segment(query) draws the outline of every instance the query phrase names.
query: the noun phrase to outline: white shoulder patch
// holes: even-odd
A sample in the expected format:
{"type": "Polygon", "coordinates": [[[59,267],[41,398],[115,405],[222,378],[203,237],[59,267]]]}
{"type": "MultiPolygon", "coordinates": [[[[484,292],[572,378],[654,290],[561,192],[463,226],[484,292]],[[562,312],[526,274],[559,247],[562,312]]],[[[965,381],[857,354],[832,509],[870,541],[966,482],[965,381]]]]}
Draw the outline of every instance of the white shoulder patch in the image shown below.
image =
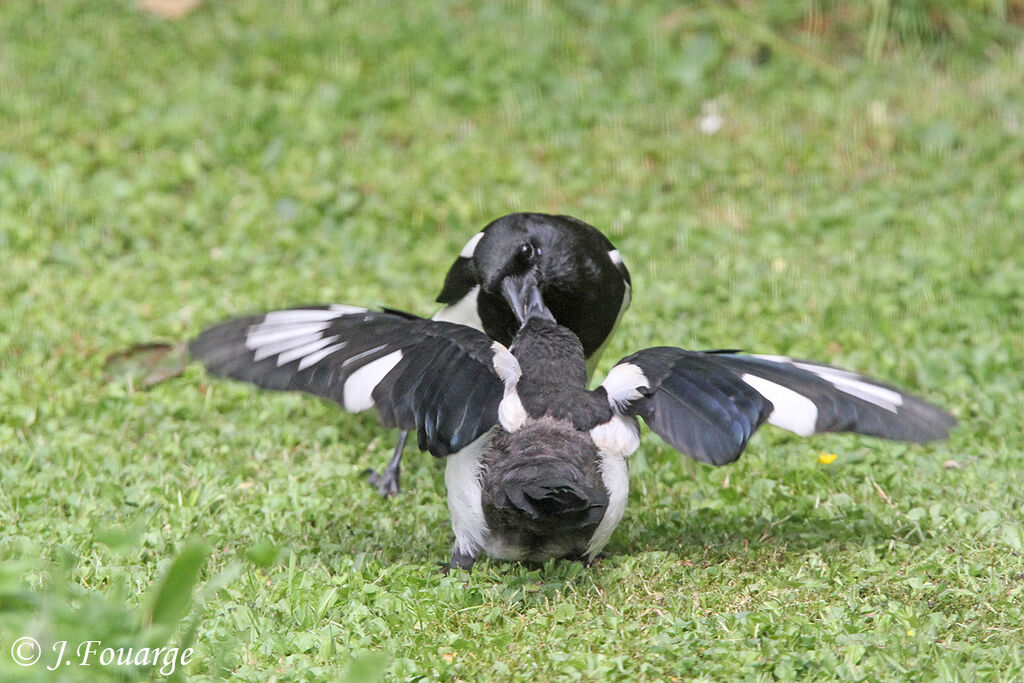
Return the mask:
{"type": "Polygon", "coordinates": [[[620,253],[617,249],[613,249],[608,252],[609,259],[616,265],[619,266],[623,266],[623,260],[620,253]]]}
{"type": "Polygon", "coordinates": [[[520,398],[514,387],[510,391],[507,390],[505,396],[500,403],[498,409],[498,416],[500,424],[505,431],[512,433],[521,428],[525,422],[528,416],[520,398]]]}
{"type": "Polygon", "coordinates": [[[622,518],[627,504],[629,487],[628,468],[624,458],[611,455],[602,454],[600,462],[602,481],[608,494],[608,505],[602,518],[589,542],[587,550],[588,559],[592,560],[600,552],[610,539],[613,532],[622,518]]]}
{"type": "Polygon", "coordinates": [[[437,312],[431,319],[435,320],[449,322],[463,325],[482,330],[482,324],[477,307],[477,298],[481,286],[476,285],[461,299],[455,303],[444,307],[437,312]]]}
{"type": "Polygon", "coordinates": [[[492,345],[492,349],[494,353],[492,364],[495,371],[504,384],[506,393],[515,387],[521,376],[521,369],[517,360],[509,350],[499,342],[495,341],[492,345]]]}
{"type": "Polygon", "coordinates": [[[472,258],[476,247],[484,235],[484,232],[478,232],[468,241],[460,252],[459,256],[463,258],[472,258]]]}
{"type": "Polygon", "coordinates": [[[629,485],[626,458],[636,450],[639,444],[639,430],[636,421],[617,414],[612,420],[591,430],[590,435],[598,449],[602,480],[609,497],[608,506],[589,543],[587,550],[588,558],[592,560],[602,549],[608,541],[623,515],[627,504],[629,485]]]}
{"type": "Polygon", "coordinates": [[[610,421],[592,428],[589,433],[600,453],[625,458],[631,455],[639,446],[639,429],[636,421],[632,418],[616,414],[610,421]]]}
{"type": "Polygon", "coordinates": [[[650,386],[649,382],[640,367],[631,363],[622,363],[612,368],[601,385],[606,390],[611,406],[616,412],[620,412],[626,404],[642,397],[641,388],[650,386]]]}
{"type": "Polygon", "coordinates": [[[494,353],[492,364],[495,371],[504,384],[504,397],[499,405],[498,412],[499,423],[509,434],[521,428],[528,416],[517,391],[517,385],[521,376],[521,368],[516,358],[505,346],[496,341],[491,344],[494,353]]]}
{"type": "Polygon", "coordinates": [[[489,446],[492,435],[488,432],[458,452],[450,455],[446,458],[445,481],[452,528],[455,536],[455,548],[463,553],[474,555],[482,548],[488,535],[488,529],[482,508],[480,475],[483,455],[489,446]]]}

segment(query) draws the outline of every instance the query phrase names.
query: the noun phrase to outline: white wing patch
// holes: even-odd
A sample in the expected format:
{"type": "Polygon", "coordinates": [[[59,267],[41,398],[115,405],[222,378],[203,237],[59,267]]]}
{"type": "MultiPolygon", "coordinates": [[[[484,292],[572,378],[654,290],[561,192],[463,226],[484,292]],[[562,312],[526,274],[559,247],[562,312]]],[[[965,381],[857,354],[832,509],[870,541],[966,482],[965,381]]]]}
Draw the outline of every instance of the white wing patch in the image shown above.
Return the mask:
{"type": "Polygon", "coordinates": [[[898,413],[898,409],[903,403],[903,398],[900,393],[877,385],[852,372],[827,366],[796,361],[789,357],[776,355],[754,355],[753,357],[776,363],[789,365],[809,372],[830,383],[838,390],[894,413],[898,413]]]}
{"type": "Polygon", "coordinates": [[[623,261],[622,257],[620,253],[617,249],[613,249],[608,252],[609,259],[616,265],[619,266],[623,266],[623,261]]]}
{"type": "Polygon", "coordinates": [[[301,309],[274,311],[267,314],[260,326],[280,324],[287,324],[291,325],[303,323],[329,321],[346,314],[357,312],[366,312],[367,309],[341,305],[337,305],[339,311],[332,307],[328,309],[301,309]]]}
{"type": "Polygon", "coordinates": [[[790,357],[780,355],[764,354],[751,354],[751,357],[782,364],[792,364],[793,362],[790,357]]]}
{"type": "Polygon", "coordinates": [[[891,412],[896,413],[903,402],[903,397],[897,392],[865,381],[857,374],[840,369],[806,363],[794,362],[794,366],[812,373],[831,383],[838,390],[866,401],[891,412]]]}
{"type": "MultiPolygon", "coordinates": [[[[364,313],[368,312],[369,309],[362,307],[354,306],[343,304],[333,304],[329,307],[331,311],[339,313],[341,315],[350,315],[364,313]]],[[[340,317],[336,315],[335,317],[340,317]]]]}
{"type": "Polygon", "coordinates": [[[611,406],[616,412],[620,412],[629,402],[634,401],[642,397],[641,388],[650,386],[649,382],[640,367],[631,363],[622,363],[612,368],[601,385],[606,390],[611,406]]]}
{"type": "Polygon", "coordinates": [[[300,370],[305,368],[342,347],[334,343],[336,336],[324,338],[322,332],[328,328],[333,320],[346,315],[366,313],[368,309],[340,304],[336,304],[327,309],[303,309],[274,311],[266,314],[261,322],[250,327],[247,333],[245,343],[246,348],[254,352],[253,361],[259,361],[277,355],[277,367],[301,359],[300,370]]]}
{"type": "Polygon", "coordinates": [[[346,346],[348,342],[340,342],[331,345],[307,356],[302,359],[297,369],[300,371],[317,363],[322,359],[346,346]]]}
{"type": "Polygon", "coordinates": [[[280,367],[295,360],[301,359],[304,361],[306,357],[318,352],[338,339],[338,335],[333,335],[329,337],[317,338],[313,341],[292,348],[280,354],[277,359],[277,366],[280,367]]]}
{"type": "Polygon", "coordinates": [[[755,375],[746,373],[741,375],[741,379],[773,404],[774,409],[767,421],[771,424],[801,436],[807,436],[815,433],[818,410],[813,401],[793,390],[755,375]]]}
{"type": "Polygon", "coordinates": [[[320,339],[322,331],[328,327],[330,322],[305,323],[296,325],[268,325],[264,322],[249,328],[245,343],[246,348],[254,351],[254,360],[258,361],[296,347],[305,345],[320,339]]]}
{"type": "Polygon", "coordinates": [[[351,374],[346,381],[343,389],[344,405],[345,410],[351,412],[359,412],[373,407],[372,391],[380,382],[401,360],[403,355],[400,349],[371,362],[360,368],[351,374]]]}
{"type": "Polygon", "coordinates": [[[366,350],[350,357],[344,360],[342,364],[343,368],[369,355],[373,354],[386,347],[382,344],[366,350]]]}

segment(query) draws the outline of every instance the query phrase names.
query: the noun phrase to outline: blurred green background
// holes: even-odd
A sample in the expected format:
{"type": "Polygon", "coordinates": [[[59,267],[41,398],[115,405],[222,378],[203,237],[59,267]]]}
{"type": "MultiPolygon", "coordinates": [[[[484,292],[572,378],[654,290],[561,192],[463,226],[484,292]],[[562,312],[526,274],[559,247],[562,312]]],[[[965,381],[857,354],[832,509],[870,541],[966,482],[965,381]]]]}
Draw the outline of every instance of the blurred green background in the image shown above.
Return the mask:
{"type": "Polygon", "coordinates": [[[149,666],[65,666],[48,673],[56,642],[195,647],[188,678],[256,680],[1020,680],[1024,532],[1020,486],[1024,281],[1024,4],[1018,0],[825,2],[293,2],[146,0],[139,2],[6,1],[0,10],[0,679],[147,680],[163,675],[149,666]],[[738,464],[718,470],[685,460],[648,433],[633,460],[630,509],[598,565],[481,563],[471,576],[439,576],[450,541],[441,470],[431,458],[408,453],[401,498],[382,501],[359,473],[386,460],[394,438],[370,416],[346,416],[327,403],[206,378],[198,366],[147,391],[103,370],[105,357],[139,342],[182,340],[223,317],[314,301],[385,305],[429,316],[447,266],[468,238],[497,215],[528,210],[572,214],[608,233],[634,275],[634,302],[602,365],[644,346],[731,347],[824,360],[898,383],[948,407],[963,423],[949,442],[920,448],[842,435],[801,439],[765,428],[738,464]],[[24,634],[40,641],[41,662],[20,668],[9,649],[24,634]]]}

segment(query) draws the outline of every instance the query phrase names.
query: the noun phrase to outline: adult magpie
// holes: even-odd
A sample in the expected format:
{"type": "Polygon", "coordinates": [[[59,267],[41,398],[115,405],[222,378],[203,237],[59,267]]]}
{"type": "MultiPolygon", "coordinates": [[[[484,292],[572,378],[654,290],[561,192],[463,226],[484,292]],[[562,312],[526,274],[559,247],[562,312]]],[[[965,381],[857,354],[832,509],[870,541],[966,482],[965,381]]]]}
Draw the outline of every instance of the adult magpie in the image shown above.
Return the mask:
{"type": "Polygon", "coordinates": [[[343,305],[284,310],[216,324],[190,343],[190,350],[213,373],[246,380],[271,389],[304,391],[335,400],[350,413],[375,408],[385,425],[416,431],[419,448],[446,459],[445,479],[455,540],[449,566],[470,569],[480,552],[499,559],[541,561],[558,556],[593,562],[624,514],[628,491],[627,458],[639,447],[638,417],[675,449],[706,464],[723,465],[738,459],[754,432],[764,421],[800,435],[844,431],[918,443],[945,438],[955,420],[943,410],[899,389],[839,368],[777,356],[742,355],[723,351],[697,352],[671,347],[648,348],[620,359],[597,389],[588,390],[584,346],[574,332],[556,323],[530,278],[514,278],[504,286],[522,325],[509,347],[470,327],[391,311],[379,312],[343,305]]]}
{"type": "MultiPolygon", "coordinates": [[[[603,234],[591,225],[570,216],[533,213],[513,213],[492,221],[468,241],[448,271],[437,301],[445,305],[432,319],[463,324],[483,331],[492,339],[508,346],[519,327],[519,315],[529,302],[521,297],[540,296],[557,321],[574,332],[582,343],[589,373],[593,371],[619,318],[629,305],[631,294],[630,276],[617,249],[603,234]],[[520,293],[516,286],[531,284],[520,293]]],[[[402,430],[394,453],[382,474],[368,469],[369,480],[385,497],[400,492],[400,461],[408,433],[402,430]]]]}

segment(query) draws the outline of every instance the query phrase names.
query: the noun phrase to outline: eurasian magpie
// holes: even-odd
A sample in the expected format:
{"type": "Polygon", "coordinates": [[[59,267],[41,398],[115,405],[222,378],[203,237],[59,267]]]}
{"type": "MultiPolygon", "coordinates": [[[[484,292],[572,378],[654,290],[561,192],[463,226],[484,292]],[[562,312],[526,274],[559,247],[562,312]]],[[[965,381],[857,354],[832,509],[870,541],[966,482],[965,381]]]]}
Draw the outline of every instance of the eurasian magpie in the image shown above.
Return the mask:
{"type": "Polygon", "coordinates": [[[282,390],[301,390],[331,399],[352,413],[375,407],[385,425],[416,431],[420,449],[447,458],[445,478],[455,540],[449,567],[470,569],[480,552],[499,559],[538,561],[561,557],[593,562],[623,516],[628,492],[627,458],[639,447],[638,417],[675,449],[709,465],[724,465],[739,458],[755,430],[765,421],[800,435],[844,431],[918,443],[945,438],[955,420],[940,408],[891,386],[845,370],[779,356],[742,355],[729,351],[694,352],[672,347],[651,347],[622,358],[595,390],[588,390],[584,346],[572,331],[556,323],[529,277],[504,284],[522,325],[509,347],[470,327],[391,311],[381,312],[341,305],[292,309],[224,322],[201,333],[189,346],[193,356],[203,360],[211,372],[282,390]]]}
{"type": "MultiPolygon", "coordinates": [[[[529,302],[517,299],[516,284],[528,281],[536,285],[523,291],[530,296],[540,296],[557,321],[574,332],[581,341],[591,374],[619,318],[629,305],[631,292],[630,276],[617,249],[602,233],[592,226],[574,217],[533,213],[514,213],[494,220],[468,241],[448,271],[437,301],[445,305],[432,319],[458,323],[482,330],[492,339],[508,346],[519,327],[519,315],[529,302]]],[[[407,434],[403,429],[393,455],[382,474],[368,469],[369,481],[385,496],[400,492],[400,462],[407,434]]]]}

